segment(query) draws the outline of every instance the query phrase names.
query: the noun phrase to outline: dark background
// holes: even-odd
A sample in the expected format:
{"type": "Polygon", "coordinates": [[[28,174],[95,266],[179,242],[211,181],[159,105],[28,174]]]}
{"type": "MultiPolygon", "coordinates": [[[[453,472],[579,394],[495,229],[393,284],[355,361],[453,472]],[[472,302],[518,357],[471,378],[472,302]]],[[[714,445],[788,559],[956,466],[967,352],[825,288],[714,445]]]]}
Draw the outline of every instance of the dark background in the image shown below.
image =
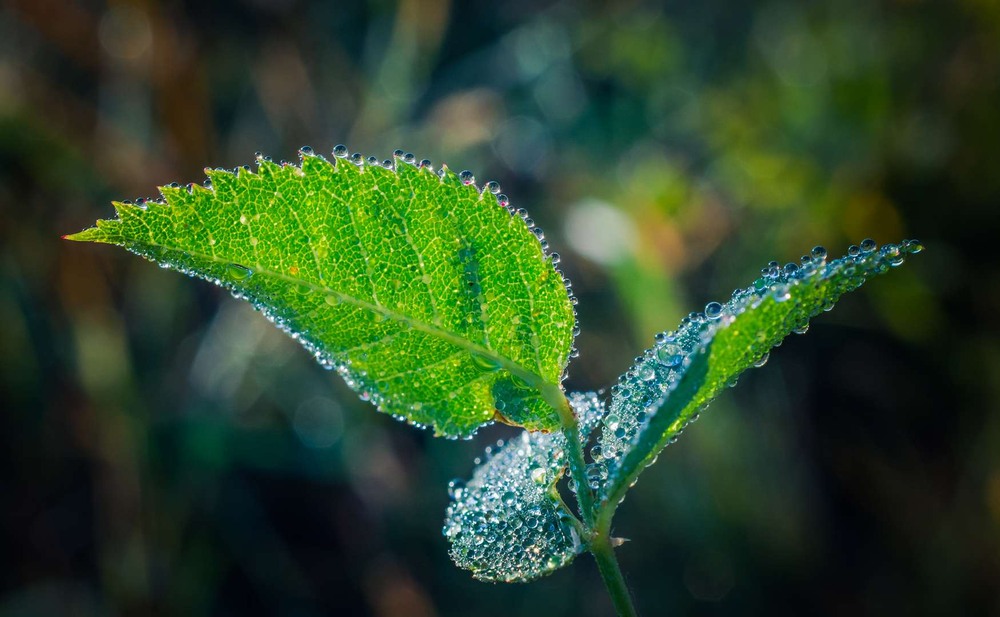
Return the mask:
{"type": "Polygon", "coordinates": [[[59,237],[112,214],[109,200],[152,196],[160,183],[201,181],[203,168],[251,163],[255,151],[290,160],[302,144],[327,153],[337,142],[384,159],[396,147],[496,181],[544,227],[580,297],[581,355],[570,368],[572,388],[606,388],[658,331],[674,327],[682,315],[749,283],[768,259],[793,260],[817,243],[838,254],[868,235],[881,242],[919,236],[928,249],[891,275],[872,282],[774,353],[767,367],[746,375],[646,473],[617,516],[616,534],[634,539],[618,552],[643,614],[1000,615],[1000,4],[987,0],[943,2],[862,0],[640,3],[383,1],[311,3],[295,0],[85,2],[21,0],[0,7],[0,615],[607,615],[612,610],[589,557],[532,585],[483,585],[450,563],[441,531],[448,479],[467,475],[484,444],[510,432],[491,426],[472,442],[440,441],[376,413],[261,317],[223,292],[111,248],[62,242],[59,237]]]}

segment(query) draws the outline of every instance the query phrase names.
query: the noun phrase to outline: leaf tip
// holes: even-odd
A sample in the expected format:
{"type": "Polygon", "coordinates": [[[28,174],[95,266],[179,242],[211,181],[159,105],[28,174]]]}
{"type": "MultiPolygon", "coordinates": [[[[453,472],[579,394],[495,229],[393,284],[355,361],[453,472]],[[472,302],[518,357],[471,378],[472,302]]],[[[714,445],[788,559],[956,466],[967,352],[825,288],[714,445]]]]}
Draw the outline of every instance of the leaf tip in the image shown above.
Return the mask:
{"type": "Polygon", "coordinates": [[[74,233],[62,235],[60,239],[77,242],[96,241],[100,229],[93,227],[74,233]]]}

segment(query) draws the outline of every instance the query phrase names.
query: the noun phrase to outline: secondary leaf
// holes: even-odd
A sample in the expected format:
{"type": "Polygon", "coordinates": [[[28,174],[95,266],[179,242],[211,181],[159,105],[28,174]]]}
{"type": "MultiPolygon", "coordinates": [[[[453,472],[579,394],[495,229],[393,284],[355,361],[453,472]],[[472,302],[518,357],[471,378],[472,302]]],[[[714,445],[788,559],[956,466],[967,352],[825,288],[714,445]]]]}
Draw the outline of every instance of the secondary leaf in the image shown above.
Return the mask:
{"type": "MultiPolygon", "coordinates": [[[[584,548],[572,516],[558,497],[555,486],[567,469],[564,433],[531,433],[527,431],[508,442],[486,450],[485,461],[478,465],[467,485],[455,480],[450,487],[452,501],[447,510],[444,533],[451,543],[450,554],[457,565],[471,571],[476,579],[501,582],[524,582],[540,577],[568,564],[584,548]]],[[[581,424],[581,436],[584,441],[599,421],[604,409],[603,404],[594,393],[584,394],[575,393],[568,398],[581,424]]]]}
{"type": "Polygon", "coordinates": [[[299,167],[258,158],[258,170],[206,170],[212,186],[161,187],[164,201],[114,204],[119,218],[105,221],[68,239],[116,244],[167,267],[215,282],[248,301],[311,350],[325,366],[339,370],[349,385],[386,412],[449,436],[466,436],[494,418],[531,429],[552,429],[560,425],[555,413],[537,393],[543,383],[559,384],[573,343],[574,313],[564,282],[532,228],[491,190],[478,191],[468,171],[459,176],[445,168],[437,173],[398,157],[395,165],[363,164],[360,155],[328,161],[305,150],[299,167]]]}
{"type": "Polygon", "coordinates": [[[710,302],[703,312],[686,316],[678,330],[657,335],[656,342],[613,387],[610,409],[603,422],[599,446],[595,455],[608,480],[602,493],[604,500],[620,499],[643,467],[647,466],[724,387],[734,385],[740,374],[752,366],[763,366],[770,350],[792,332],[805,333],[811,318],[831,309],[842,294],[857,288],[868,279],[902,264],[906,254],[918,253],[923,248],[916,240],[878,247],[869,239],[859,246],[851,246],[848,255],[827,263],[825,249],[818,247],[799,264],[769,264],[751,287],[735,291],[729,303],[710,302]]]}

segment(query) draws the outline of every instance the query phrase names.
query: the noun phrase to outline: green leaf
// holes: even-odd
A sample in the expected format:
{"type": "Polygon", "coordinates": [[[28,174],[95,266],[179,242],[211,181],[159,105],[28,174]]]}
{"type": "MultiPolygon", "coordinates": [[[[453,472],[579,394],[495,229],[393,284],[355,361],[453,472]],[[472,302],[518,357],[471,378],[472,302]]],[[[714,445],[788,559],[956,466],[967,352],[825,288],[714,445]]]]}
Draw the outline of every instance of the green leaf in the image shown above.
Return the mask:
{"type": "Polygon", "coordinates": [[[532,228],[491,190],[478,191],[470,173],[437,172],[396,159],[395,169],[339,158],[329,161],[304,149],[300,167],[258,159],[258,170],[206,170],[212,186],[161,187],[164,201],[114,204],[119,217],[67,238],[118,245],[167,267],[215,282],[248,301],[311,350],[325,366],[339,370],[349,385],[384,411],[448,436],[466,436],[495,419],[533,429],[552,430],[559,426],[558,417],[538,393],[544,384],[559,384],[573,344],[574,312],[564,282],[532,228]]]}
{"type": "Polygon", "coordinates": [[[859,287],[868,279],[902,264],[906,254],[918,253],[923,248],[916,240],[878,247],[868,239],[860,247],[852,246],[848,255],[828,263],[825,249],[818,247],[799,264],[789,264],[782,268],[774,261],[763,270],[763,275],[748,288],[735,291],[729,303],[709,303],[703,313],[691,313],[676,331],[657,335],[656,342],[612,389],[610,409],[604,420],[595,458],[603,467],[608,479],[601,494],[604,501],[618,502],[641,472],[726,386],[733,386],[743,370],[766,363],[769,351],[791,333],[805,333],[812,317],[831,309],[842,295],[859,287]]]}
{"type": "MultiPolygon", "coordinates": [[[[476,579],[500,582],[525,582],[545,575],[568,564],[583,548],[577,522],[558,496],[556,485],[567,468],[566,442],[563,432],[546,434],[526,432],[505,443],[499,442],[497,448],[486,448],[485,461],[478,465],[467,485],[455,480],[450,486],[452,501],[447,510],[444,532],[451,544],[450,554],[457,565],[471,571],[476,579]]],[[[568,398],[581,424],[581,437],[584,442],[599,421],[604,409],[603,404],[594,393],[583,394],[575,393],[568,398]]]]}

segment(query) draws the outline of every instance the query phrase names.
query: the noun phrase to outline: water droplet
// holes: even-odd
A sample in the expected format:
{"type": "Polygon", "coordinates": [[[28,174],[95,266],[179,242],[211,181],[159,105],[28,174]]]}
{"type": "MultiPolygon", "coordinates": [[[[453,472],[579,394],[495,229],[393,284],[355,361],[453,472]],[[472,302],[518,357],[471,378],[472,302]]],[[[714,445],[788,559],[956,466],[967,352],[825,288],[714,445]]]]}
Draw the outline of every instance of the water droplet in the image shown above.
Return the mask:
{"type": "Polygon", "coordinates": [[[812,249],[811,253],[811,257],[816,260],[821,262],[826,260],[828,253],[826,249],[822,246],[817,246],[812,249]]]}
{"type": "Polygon", "coordinates": [[[313,155],[313,149],[309,146],[302,146],[299,150],[299,154],[302,156],[309,156],[313,155]]]}
{"type": "Polygon", "coordinates": [[[495,195],[500,193],[501,188],[498,182],[494,181],[488,181],[485,186],[486,190],[495,195]]]}
{"type": "Polygon", "coordinates": [[[784,284],[780,284],[773,287],[771,294],[776,302],[784,302],[788,300],[791,296],[789,286],[784,284]]]}
{"type": "Polygon", "coordinates": [[[656,354],[657,360],[667,367],[672,368],[679,366],[683,361],[684,357],[680,352],[680,348],[673,345],[666,345],[656,349],[656,354]]]}
{"type": "Polygon", "coordinates": [[[250,278],[253,273],[251,269],[241,265],[232,263],[227,266],[227,275],[231,278],[238,280],[245,280],[250,278]]]}
{"type": "Polygon", "coordinates": [[[501,368],[499,363],[495,360],[478,353],[471,353],[473,364],[479,369],[485,372],[489,372],[498,370],[501,368]]]}
{"type": "Polygon", "coordinates": [[[769,352],[765,352],[760,358],[753,363],[754,367],[759,368],[765,366],[769,359],[769,352]]]}
{"type": "Polygon", "coordinates": [[[346,145],[339,144],[334,147],[333,151],[333,155],[338,158],[345,158],[349,155],[349,150],[346,145]]]}
{"type": "Polygon", "coordinates": [[[877,247],[876,242],[870,238],[865,238],[861,243],[859,248],[860,248],[861,253],[865,253],[865,254],[873,252],[877,247]]]}
{"type": "Polygon", "coordinates": [[[331,306],[338,306],[341,302],[339,295],[335,294],[329,294],[325,296],[324,301],[327,304],[331,306]]]}
{"type": "Polygon", "coordinates": [[[475,183],[475,178],[473,172],[466,170],[460,171],[459,178],[463,185],[471,185],[475,183]]]}
{"type": "Polygon", "coordinates": [[[895,244],[886,244],[881,249],[881,254],[886,257],[890,265],[894,267],[901,265],[904,261],[904,255],[900,249],[900,247],[895,244]]]}
{"type": "Polygon", "coordinates": [[[718,302],[712,302],[708,303],[705,307],[704,312],[706,318],[713,320],[718,319],[721,315],[723,308],[722,304],[718,302]]]}
{"type": "Polygon", "coordinates": [[[540,467],[535,467],[537,468],[532,469],[530,473],[531,480],[538,485],[544,484],[546,479],[546,474],[544,469],[540,467]]]}

